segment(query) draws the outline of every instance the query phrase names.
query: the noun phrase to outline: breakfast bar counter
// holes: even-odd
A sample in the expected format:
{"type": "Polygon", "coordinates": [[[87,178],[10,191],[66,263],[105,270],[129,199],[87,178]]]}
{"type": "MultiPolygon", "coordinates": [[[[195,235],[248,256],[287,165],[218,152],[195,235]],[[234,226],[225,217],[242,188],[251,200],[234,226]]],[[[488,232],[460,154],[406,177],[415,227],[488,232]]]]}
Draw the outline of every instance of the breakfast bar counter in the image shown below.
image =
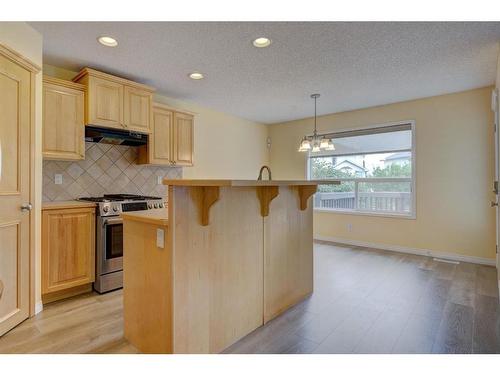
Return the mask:
{"type": "Polygon", "coordinates": [[[218,353],[260,326],[282,313],[308,296],[313,292],[313,233],[312,196],[317,188],[319,181],[182,180],[167,180],[163,183],[168,186],[168,215],[161,220],[153,219],[146,212],[139,218],[124,213],[124,336],[143,353],[218,353]]]}

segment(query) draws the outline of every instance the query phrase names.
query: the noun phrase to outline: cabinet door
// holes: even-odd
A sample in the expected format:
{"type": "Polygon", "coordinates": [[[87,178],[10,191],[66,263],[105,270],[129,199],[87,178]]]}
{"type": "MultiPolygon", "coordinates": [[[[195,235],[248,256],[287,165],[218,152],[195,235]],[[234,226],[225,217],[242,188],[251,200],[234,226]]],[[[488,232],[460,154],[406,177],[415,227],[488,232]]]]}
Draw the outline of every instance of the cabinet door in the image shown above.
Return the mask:
{"type": "Polygon", "coordinates": [[[149,91],[142,90],[127,86],[124,87],[124,124],[127,129],[130,130],[146,133],[150,133],[150,122],[152,102],[152,95],[149,91]]]}
{"type": "Polygon", "coordinates": [[[123,129],[123,85],[110,80],[94,77],[89,77],[89,86],[87,116],[87,123],[91,125],[97,125],[105,127],[116,128],[123,129]]]}
{"type": "Polygon", "coordinates": [[[84,159],[84,121],[83,117],[84,91],[74,89],[51,83],[44,82],[43,89],[43,157],[47,159],[76,160],[84,159]]]}
{"type": "Polygon", "coordinates": [[[95,278],[95,213],[93,208],[64,209],[44,210],[42,220],[42,295],[93,282],[95,278]]]}
{"type": "Polygon", "coordinates": [[[150,158],[149,162],[152,164],[165,164],[170,165],[172,161],[173,150],[172,149],[173,118],[174,116],[173,112],[162,108],[154,107],[152,119],[153,132],[151,135],[149,146],[150,158]]]}
{"type": "Polygon", "coordinates": [[[176,165],[191,166],[193,165],[193,154],[194,142],[193,138],[194,130],[194,118],[192,115],[176,112],[174,115],[173,147],[174,155],[174,162],[176,165]]]}

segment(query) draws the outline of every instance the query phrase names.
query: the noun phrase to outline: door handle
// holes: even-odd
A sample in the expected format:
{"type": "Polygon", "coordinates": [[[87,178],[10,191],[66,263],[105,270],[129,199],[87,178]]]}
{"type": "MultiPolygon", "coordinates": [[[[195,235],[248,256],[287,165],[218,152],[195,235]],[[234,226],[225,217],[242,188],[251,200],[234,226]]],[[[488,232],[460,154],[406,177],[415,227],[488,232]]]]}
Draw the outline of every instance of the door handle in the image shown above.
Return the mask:
{"type": "Polygon", "coordinates": [[[33,207],[31,203],[26,203],[22,205],[21,206],[21,211],[25,212],[27,211],[31,211],[33,207]]]}
{"type": "Polygon", "coordinates": [[[499,205],[499,203],[497,202],[489,202],[491,203],[491,207],[494,207],[499,205]]]}

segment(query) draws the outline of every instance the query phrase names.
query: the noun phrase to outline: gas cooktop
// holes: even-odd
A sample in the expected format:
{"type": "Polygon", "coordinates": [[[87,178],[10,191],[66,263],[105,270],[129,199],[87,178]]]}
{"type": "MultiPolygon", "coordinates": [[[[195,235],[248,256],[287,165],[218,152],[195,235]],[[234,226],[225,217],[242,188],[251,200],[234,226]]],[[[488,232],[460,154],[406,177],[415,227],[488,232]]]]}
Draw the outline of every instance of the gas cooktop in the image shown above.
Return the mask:
{"type": "Polygon", "coordinates": [[[129,194],[105,194],[101,197],[82,197],[77,200],[96,202],[110,202],[131,201],[135,201],[156,200],[160,200],[163,198],[159,197],[148,196],[129,194]]]}
{"type": "Polygon", "coordinates": [[[124,212],[154,209],[165,208],[167,203],[160,197],[126,194],[106,194],[101,197],[82,197],[77,200],[88,201],[97,203],[97,215],[103,217],[112,216],[116,216],[124,212]]]}

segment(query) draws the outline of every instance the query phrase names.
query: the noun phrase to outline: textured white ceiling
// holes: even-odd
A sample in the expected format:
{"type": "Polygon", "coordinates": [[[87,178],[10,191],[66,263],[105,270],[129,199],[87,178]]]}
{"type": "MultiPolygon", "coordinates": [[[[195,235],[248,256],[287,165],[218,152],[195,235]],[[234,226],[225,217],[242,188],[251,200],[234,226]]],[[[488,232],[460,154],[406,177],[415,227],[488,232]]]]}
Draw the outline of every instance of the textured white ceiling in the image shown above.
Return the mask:
{"type": "Polygon", "coordinates": [[[160,93],[183,100],[191,101],[244,118],[265,123],[272,123],[308,117],[313,114],[313,103],[309,95],[316,92],[321,94],[318,104],[318,113],[323,114],[362,108],[481,87],[494,83],[496,72],[497,44],[500,40],[500,22],[478,23],[336,23],[258,22],[250,23],[196,22],[120,23],[100,22],[37,22],[31,24],[44,36],[44,62],[74,70],[88,66],[124,76],[156,87],[160,93]],[[95,41],[99,35],[111,35],[119,40],[118,48],[103,47],[95,41]],[[258,36],[267,36],[273,40],[271,47],[259,49],[252,46],[251,41],[258,36]],[[200,81],[192,81],[186,75],[193,71],[202,71],[206,78],[200,81]]]}

